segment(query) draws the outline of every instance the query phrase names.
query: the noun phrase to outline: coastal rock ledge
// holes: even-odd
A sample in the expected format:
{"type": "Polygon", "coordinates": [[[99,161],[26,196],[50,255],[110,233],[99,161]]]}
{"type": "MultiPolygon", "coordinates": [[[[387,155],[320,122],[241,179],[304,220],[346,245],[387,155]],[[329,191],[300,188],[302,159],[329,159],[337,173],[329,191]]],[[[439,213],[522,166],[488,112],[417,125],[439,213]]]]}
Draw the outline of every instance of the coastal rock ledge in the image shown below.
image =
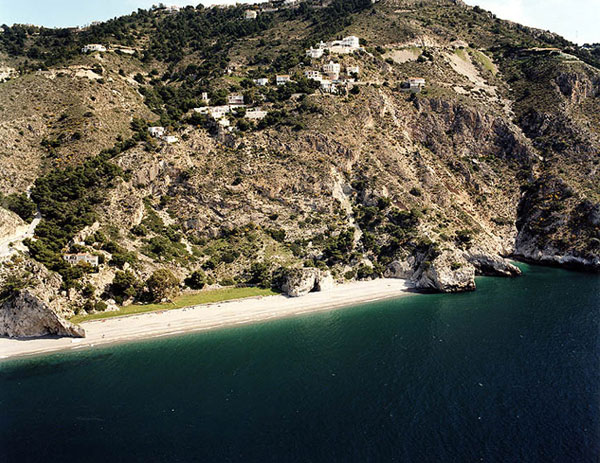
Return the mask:
{"type": "Polygon", "coordinates": [[[63,319],[51,309],[47,303],[28,290],[23,290],[4,302],[0,306],[0,335],[11,337],[33,337],[53,335],[58,336],[85,337],[85,330],[63,319]]]}
{"type": "Polygon", "coordinates": [[[320,291],[324,291],[330,289],[334,286],[333,278],[329,272],[324,272],[314,268],[300,268],[289,270],[286,276],[281,289],[284,293],[290,297],[298,297],[303,296],[311,292],[320,291]]]}

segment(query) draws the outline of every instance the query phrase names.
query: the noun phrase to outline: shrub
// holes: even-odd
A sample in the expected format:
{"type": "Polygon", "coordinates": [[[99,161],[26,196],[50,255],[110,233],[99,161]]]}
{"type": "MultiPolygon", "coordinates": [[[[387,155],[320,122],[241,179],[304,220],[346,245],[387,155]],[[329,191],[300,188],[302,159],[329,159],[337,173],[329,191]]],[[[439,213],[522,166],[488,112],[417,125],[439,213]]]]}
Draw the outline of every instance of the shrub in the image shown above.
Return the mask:
{"type": "Polygon", "coordinates": [[[0,192],[0,204],[4,207],[15,213],[26,222],[30,222],[33,218],[36,211],[36,205],[25,193],[17,194],[13,194],[3,197],[0,192]]]}
{"type": "Polygon", "coordinates": [[[139,293],[140,285],[133,273],[129,271],[116,271],[111,287],[111,293],[114,295],[117,302],[121,302],[125,299],[132,297],[136,297],[139,293]]]}
{"type": "Polygon", "coordinates": [[[247,283],[253,284],[262,288],[267,288],[271,287],[272,282],[271,277],[270,264],[263,262],[256,262],[251,265],[250,271],[250,278],[247,283]]]}
{"type": "Polygon", "coordinates": [[[203,288],[206,284],[206,277],[205,273],[201,270],[197,270],[192,273],[189,277],[184,280],[184,282],[189,288],[199,290],[203,288]]]}
{"type": "Polygon", "coordinates": [[[160,301],[166,298],[169,299],[177,295],[179,283],[179,281],[171,271],[167,269],[157,269],[146,282],[150,298],[154,301],[160,301]]]}
{"type": "Polygon", "coordinates": [[[103,301],[97,301],[94,306],[94,310],[95,310],[99,312],[104,312],[107,308],[108,307],[106,303],[103,301]]]}

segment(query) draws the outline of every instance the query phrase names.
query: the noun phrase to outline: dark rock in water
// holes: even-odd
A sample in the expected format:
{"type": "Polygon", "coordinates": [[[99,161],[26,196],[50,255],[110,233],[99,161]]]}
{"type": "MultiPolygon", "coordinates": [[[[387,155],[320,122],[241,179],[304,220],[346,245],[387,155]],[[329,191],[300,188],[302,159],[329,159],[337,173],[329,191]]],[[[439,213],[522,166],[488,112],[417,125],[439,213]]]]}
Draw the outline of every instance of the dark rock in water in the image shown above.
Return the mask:
{"type": "Polygon", "coordinates": [[[85,333],[84,329],[65,320],[53,311],[47,303],[28,290],[22,290],[12,297],[0,305],[0,335],[12,337],[33,337],[50,335],[78,337],[85,337],[85,333]]]}

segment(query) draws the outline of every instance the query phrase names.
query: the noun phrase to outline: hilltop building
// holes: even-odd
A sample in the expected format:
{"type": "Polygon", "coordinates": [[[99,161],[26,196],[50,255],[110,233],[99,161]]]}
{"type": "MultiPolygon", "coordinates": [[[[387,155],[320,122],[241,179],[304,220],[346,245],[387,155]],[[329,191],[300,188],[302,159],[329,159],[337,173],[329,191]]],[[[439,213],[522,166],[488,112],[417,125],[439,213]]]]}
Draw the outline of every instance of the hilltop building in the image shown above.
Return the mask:
{"type": "Polygon", "coordinates": [[[78,253],[76,254],[64,254],[63,259],[71,265],[76,265],[80,263],[86,263],[93,266],[99,266],[99,261],[98,256],[95,256],[88,253],[78,253]]]}
{"type": "Polygon", "coordinates": [[[339,75],[341,71],[341,66],[339,63],[335,63],[331,60],[330,62],[324,65],[323,66],[323,72],[332,80],[337,80],[339,79],[339,75]]]}
{"type": "Polygon", "coordinates": [[[322,75],[320,71],[312,70],[306,70],[304,74],[306,78],[311,80],[320,81],[322,80],[322,75]]]}
{"type": "Polygon", "coordinates": [[[228,104],[233,106],[237,106],[244,105],[244,96],[240,94],[233,94],[228,96],[228,104]]]}
{"type": "Polygon", "coordinates": [[[168,136],[163,136],[162,139],[164,141],[168,144],[171,144],[176,143],[179,141],[178,137],[171,135],[166,135],[168,136]]]}
{"type": "Polygon", "coordinates": [[[264,86],[268,85],[269,81],[269,79],[267,78],[259,78],[253,80],[255,84],[260,86],[264,86]]]}
{"type": "Polygon", "coordinates": [[[276,84],[279,86],[284,85],[290,82],[291,82],[290,76],[288,75],[277,75],[276,78],[276,84]]]}
{"type": "Polygon", "coordinates": [[[360,71],[360,69],[358,65],[354,66],[347,66],[346,69],[347,74],[350,75],[354,74],[357,76],[359,75],[360,71]]]}
{"type": "Polygon", "coordinates": [[[244,18],[247,20],[252,20],[257,18],[257,12],[254,10],[246,10],[244,14],[244,18]]]}
{"type": "Polygon", "coordinates": [[[318,59],[322,57],[324,53],[324,49],[320,48],[314,48],[310,47],[310,49],[306,50],[306,54],[308,57],[318,59]]]}
{"type": "Polygon", "coordinates": [[[98,44],[86,44],[81,50],[82,54],[83,53],[104,52],[108,51],[107,50],[105,46],[98,44]]]}
{"type": "Polygon", "coordinates": [[[312,47],[306,51],[307,56],[318,58],[322,57],[325,51],[328,51],[333,54],[349,54],[361,49],[360,44],[360,39],[355,36],[349,36],[342,39],[329,42],[325,42],[321,41],[317,46],[316,49],[312,47]]]}
{"type": "Polygon", "coordinates": [[[149,126],[148,131],[152,137],[159,138],[163,136],[165,132],[165,128],[160,126],[156,126],[154,127],[150,127],[149,126]]]}
{"type": "Polygon", "coordinates": [[[260,120],[267,116],[267,111],[265,111],[260,108],[251,108],[246,111],[246,118],[250,119],[251,120],[260,120]]]}
{"type": "Polygon", "coordinates": [[[410,91],[414,93],[418,93],[419,92],[425,87],[426,81],[424,78],[414,77],[408,79],[408,83],[410,91]]]}

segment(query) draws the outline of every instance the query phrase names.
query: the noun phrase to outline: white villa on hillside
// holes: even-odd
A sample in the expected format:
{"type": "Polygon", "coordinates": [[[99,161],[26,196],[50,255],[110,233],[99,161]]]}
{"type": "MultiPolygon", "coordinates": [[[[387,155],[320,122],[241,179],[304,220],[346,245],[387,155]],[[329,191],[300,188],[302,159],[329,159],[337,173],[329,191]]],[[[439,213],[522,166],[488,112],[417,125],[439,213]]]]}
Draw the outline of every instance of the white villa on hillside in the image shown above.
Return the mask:
{"type": "Polygon", "coordinates": [[[291,82],[290,76],[288,75],[277,75],[276,78],[276,83],[278,86],[283,85],[284,85],[287,83],[291,82]]]}
{"type": "Polygon", "coordinates": [[[264,78],[253,79],[254,83],[259,86],[264,86],[268,85],[270,79],[262,77],[264,78]]]}
{"type": "Polygon", "coordinates": [[[325,50],[335,54],[348,54],[361,49],[360,44],[360,39],[355,36],[349,36],[340,40],[336,40],[329,42],[320,42],[315,49],[311,47],[310,49],[306,51],[307,56],[316,58],[320,58],[325,50]]]}
{"type": "Polygon", "coordinates": [[[165,128],[160,126],[156,126],[154,127],[150,127],[149,126],[148,131],[152,137],[159,138],[163,136],[165,132],[165,128]]]}
{"type": "Polygon", "coordinates": [[[95,256],[88,253],[79,253],[75,254],[64,254],[63,257],[65,261],[72,265],[76,265],[80,263],[86,263],[93,266],[99,266],[99,261],[98,256],[95,256]]]}
{"type": "Polygon", "coordinates": [[[341,69],[341,65],[339,63],[335,63],[331,60],[330,62],[324,65],[323,66],[323,72],[332,80],[338,80],[341,69]]]}
{"type": "Polygon", "coordinates": [[[257,18],[257,12],[254,10],[246,10],[244,16],[246,20],[252,20],[257,18]]]}
{"type": "Polygon", "coordinates": [[[360,72],[360,69],[358,65],[354,66],[347,66],[346,69],[347,74],[351,75],[354,74],[358,76],[360,72]]]}
{"type": "Polygon", "coordinates": [[[267,116],[267,111],[265,111],[260,108],[251,108],[246,111],[246,118],[250,119],[251,120],[260,120],[267,116]]]}
{"type": "Polygon", "coordinates": [[[239,106],[244,105],[244,96],[240,94],[232,94],[228,96],[228,104],[234,106],[239,106]]]}
{"type": "Polygon", "coordinates": [[[310,49],[306,50],[306,56],[313,58],[318,59],[322,57],[325,51],[321,48],[313,48],[311,47],[310,49]]]}
{"type": "Polygon", "coordinates": [[[202,92],[201,97],[201,101],[206,102],[204,103],[208,104],[210,100],[207,92],[202,92]]]}
{"type": "Polygon", "coordinates": [[[331,81],[331,80],[324,79],[322,80],[321,81],[321,90],[326,93],[337,93],[337,89],[336,84],[331,81]]]}
{"type": "Polygon", "coordinates": [[[339,74],[341,70],[341,66],[339,63],[335,63],[331,60],[330,62],[324,65],[323,66],[323,72],[328,73],[335,73],[339,74]]]}
{"type": "Polygon", "coordinates": [[[179,141],[178,137],[172,135],[162,136],[162,140],[169,144],[177,143],[179,141]]]}
{"type": "Polygon", "coordinates": [[[304,74],[306,78],[311,80],[320,81],[322,80],[322,75],[320,71],[312,70],[306,70],[304,74]]]}
{"type": "Polygon", "coordinates": [[[419,92],[424,88],[426,84],[426,80],[423,78],[413,77],[408,79],[408,82],[411,93],[412,92],[418,93],[419,92]]]}
{"type": "Polygon", "coordinates": [[[107,50],[105,46],[98,44],[89,44],[84,46],[81,50],[82,53],[102,52],[106,52],[107,50]]]}

